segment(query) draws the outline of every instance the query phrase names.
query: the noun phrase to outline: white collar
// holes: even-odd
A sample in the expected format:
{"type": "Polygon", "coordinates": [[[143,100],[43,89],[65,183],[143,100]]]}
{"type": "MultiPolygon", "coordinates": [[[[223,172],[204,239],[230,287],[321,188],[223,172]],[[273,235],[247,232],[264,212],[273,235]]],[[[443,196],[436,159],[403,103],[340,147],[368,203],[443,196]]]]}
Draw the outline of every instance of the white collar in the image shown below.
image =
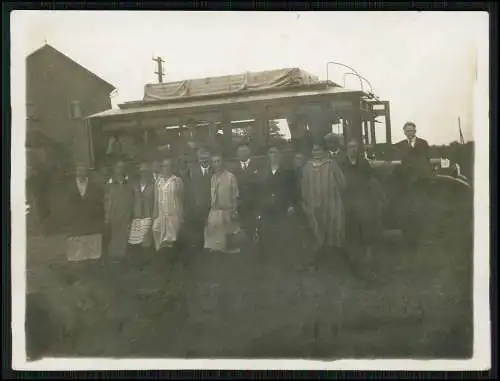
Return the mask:
{"type": "Polygon", "coordinates": [[[250,159],[245,160],[247,161],[241,161],[240,159],[240,163],[242,167],[244,167],[242,166],[248,167],[250,162],[250,159]]]}
{"type": "Polygon", "coordinates": [[[79,192],[82,197],[84,197],[87,192],[88,182],[88,176],[87,178],[83,180],[83,181],[78,178],[76,179],[77,183],[77,187],[79,192]]]}

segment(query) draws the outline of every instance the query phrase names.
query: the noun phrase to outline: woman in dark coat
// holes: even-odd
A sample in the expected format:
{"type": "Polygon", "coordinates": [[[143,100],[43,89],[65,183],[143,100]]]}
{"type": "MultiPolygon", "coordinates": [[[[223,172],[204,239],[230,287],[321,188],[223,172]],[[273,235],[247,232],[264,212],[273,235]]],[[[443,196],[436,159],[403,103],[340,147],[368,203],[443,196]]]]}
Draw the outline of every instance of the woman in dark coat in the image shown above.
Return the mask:
{"type": "Polygon", "coordinates": [[[133,188],[130,186],[128,177],[125,172],[125,165],[122,160],[118,160],[114,166],[112,175],[106,183],[105,206],[105,219],[108,226],[109,235],[108,252],[108,256],[112,259],[120,259],[125,257],[132,218],[133,188]]]}
{"type": "Polygon", "coordinates": [[[374,175],[371,167],[367,160],[361,155],[359,143],[355,139],[348,142],[346,155],[339,161],[346,180],[346,187],[344,195],[344,199],[346,208],[346,241],[349,251],[360,249],[364,251],[367,256],[371,256],[371,250],[373,245],[380,236],[382,229],[382,209],[385,203],[385,197],[374,175]]]}
{"type": "Polygon", "coordinates": [[[96,259],[101,257],[102,251],[102,235],[104,224],[104,194],[102,184],[91,179],[89,175],[87,166],[79,163],[76,167],[76,179],[74,176],[66,188],[67,203],[65,210],[65,225],[68,234],[67,243],[67,253],[69,261],[80,261],[88,259],[96,259]]]}

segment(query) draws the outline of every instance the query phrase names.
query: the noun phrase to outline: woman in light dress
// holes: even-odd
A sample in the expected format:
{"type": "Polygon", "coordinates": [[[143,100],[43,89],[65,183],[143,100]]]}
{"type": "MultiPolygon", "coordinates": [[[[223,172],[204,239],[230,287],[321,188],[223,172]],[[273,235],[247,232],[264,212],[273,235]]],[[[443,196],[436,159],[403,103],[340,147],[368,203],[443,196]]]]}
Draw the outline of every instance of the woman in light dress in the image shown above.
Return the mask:
{"type": "Polygon", "coordinates": [[[238,233],[239,227],[237,216],[237,202],[239,195],[238,187],[236,177],[224,167],[222,155],[215,153],[212,157],[212,166],[215,172],[211,179],[211,206],[205,230],[205,249],[215,252],[236,252],[240,249],[231,247],[231,237],[238,233]]]}
{"type": "Polygon", "coordinates": [[[156,196],[158,212],[157,217],[154,221],[153,228],[153,236],[156,250],[158,251],[164,248],[172,248],[177,241],[180,229],[184,219],[183,206],[184,187],[182,179],[174,174],[172,161],[169,158],[161,162],[160,172],[156,187],[156,196]]]}

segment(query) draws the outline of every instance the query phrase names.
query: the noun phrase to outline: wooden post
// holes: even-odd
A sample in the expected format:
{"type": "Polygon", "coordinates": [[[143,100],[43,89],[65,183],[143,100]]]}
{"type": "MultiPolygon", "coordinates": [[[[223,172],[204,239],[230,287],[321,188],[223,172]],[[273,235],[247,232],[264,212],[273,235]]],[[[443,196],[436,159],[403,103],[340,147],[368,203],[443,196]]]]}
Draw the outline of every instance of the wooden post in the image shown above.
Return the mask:
{"type": "Polygon", "coordinates": [[[164,71],[163,68],[163,63],[165,63],[165,62],[161,57],[157,57],[152,59],[157,63],[157,70],[155,73],[158,77],[158,82],[161,83],[163,82],[164,71]]]}
{"type": "Polygon", "coordinates": [[[363,127],[364,139],[364,143],[365,145],[369,145],[369,130],[368,121],[363,121],[362,123],[363,127]]]}
{"type": "Polygon", "coordinates": [[[352,135],[351,134],[350,125],[351,123],[350,118],[345,118],[343,119],[342,120],[342,126],[344,142],[344,146],[347,146],[347,142],[351,139],[352,135]]]}
{"type": "Polygon", "coordinates": [[[321,121],[320,120],[323,136],[324,136],[332,132],[332,125],[334,121],[334,113],[332,109],[332,108],[328,102],[323,102],[321,108],[321,112],[322,116],[321,121]]]}
{"type": "Polygon", "coordinates": [[[215,122],[216,121],[210,121],[210,125],[208,126],[209,144],[212,147],[215,143],[216,136],[217,130],[217,126],[215,122]]]}
{"type": "Polygon", "coordinates": [[[144,148],[148,149],[149,145],[149,132],[147,128],[145,128],[143,132],[144,136],[144,148]]]}
{"type": "Polygon", "coordinates": [[[254,152],[258,151],[260,144],[261,146],[262,136],[262,127],[258,120],[254,119],[253,123],[251,125],[251,141],[252,151],[254,152]]]}
{"type": "Polygon", "coordinates": [[[231,153],[232,145],[232,129],[231,120],[230,116],[226,113],[222,113],[221,123],[223,131],[223,145],[222,149],[226,154],[230,154],[231,153]]]}
{"type": "Polygon", "coordinates": [[[352,111],[350,121],[350,138],[354,138],[358,140],[362,146],[363,145],[362,132],[362,119],[361,115],[360,100],[357,96],[352,102],[352,111]]]}
{"type": "Polygon", "coordinates": [[[390,115],[390,106],[388,101],[384,101],[386,102],[383,102],[384,106],[385,116],[386,136],[386,143],[391,144],[392,144],[391,122],[390,115]]]}
{"type": "Polygon", "coordinates": [[[270,134],[269,125],[269,121],[267,111],[264,111],[261,117],[262,132],[262,136],[261,145],[259,146],[259,150],[263,151],[261,152],[266,152],[267,148],[269,144],[269,138],[270,134]]]}
{"type": "Polygon", "coordinates": [[[86,120],[86,127],[88,139],[89,164],[90,168],[95,168],[95,164],[94,145],[92,130],[92,123],[88,120],[86,120]]]}
{"type": "Polygon", "coordinates": [[[265,109],[259,111],[256,117],[254,124],[256,132],[255,135],[257,139],[253,145],[253,149],[255,153],[261,152],[266,149],[268,143],[269,135],[269,124],[268,115],[265,109]]]}
{"type": "Polygon", "coordinates": [[[369,126],[370,132],[370,144],[374,146],[375,144],[376,146],[376,133],[375,128],[376,126],[374,118],[369,121],[370,127],[369,126]]]}

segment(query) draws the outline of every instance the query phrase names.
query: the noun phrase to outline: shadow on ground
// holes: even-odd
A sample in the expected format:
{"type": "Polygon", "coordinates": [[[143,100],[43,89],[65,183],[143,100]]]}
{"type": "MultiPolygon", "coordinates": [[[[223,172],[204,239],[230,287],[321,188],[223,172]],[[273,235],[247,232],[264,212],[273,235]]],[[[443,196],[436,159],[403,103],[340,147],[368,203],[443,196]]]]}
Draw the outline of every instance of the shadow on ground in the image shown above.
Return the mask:
{"type": "Polygon", "coordinates": [[[312,268],[310,254],[297,250],[285,251],[265,256],[250,252],[233,255],[194,253],[184,253],[174,262],[171,257],[157,254],[114,265],[99,262],[80,264],[68,263],[64,257],[64,236],[28,237],[28,289],[39,304],[29,316],[39,323],[38,330],[28,329],[28,336],[39,355],[70,357],[242,357],[263,358],[284,357],[329,359],[336,358],[466,358],[472,355],[472,244],[469,238],[439,235],[439,239],[429,234],[417,249],[405,249],[398,234],[386,234],[371,261],[362,261],[361,270],[370,277],[353,276],[353,267],[338,253],[328,253],[312,268]]]}

